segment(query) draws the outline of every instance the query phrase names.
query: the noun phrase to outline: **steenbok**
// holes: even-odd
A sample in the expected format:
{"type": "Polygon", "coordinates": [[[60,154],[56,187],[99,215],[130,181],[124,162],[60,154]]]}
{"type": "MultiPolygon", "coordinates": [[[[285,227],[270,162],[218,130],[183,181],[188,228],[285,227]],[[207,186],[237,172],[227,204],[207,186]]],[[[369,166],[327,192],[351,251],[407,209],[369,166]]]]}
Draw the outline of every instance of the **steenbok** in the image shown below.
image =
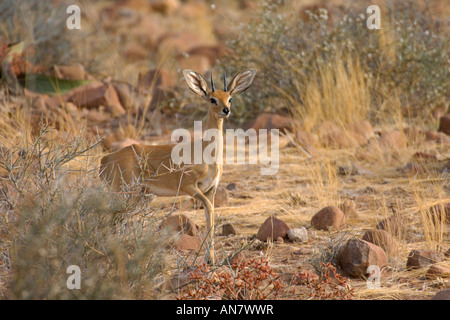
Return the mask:
{"type": "MultiPolygon", "coordinates": [[[[160,196],[170,196],[188,195],[198,200],[202,203],[205,211],[207,230],[205,257],[207,261],[215,263],[214,244],[214,198],[222,173],[222,161],[205,161],[202,156],[200,161],[193,161],[196,157],[195,151],[201,151],[193,147],[199,143],[189,142],[185,149],[190,149],[191,161],[187,163],[174,163],[172,154],[175,145],[146,146],[135,144],[103,157],[101,161],[100,175],[109,185],[113,191],[119,192],[125,187],[137,184],[144,193],[160,196]]],[[[231,113],[231,101],[233,96],[242,92],[249,88],[256,74],[256,69],[250,69],[236,74],[227,87],[225,75],[223,76],[224,90],[216,90],[211,75],[211,90],[208,89],[207,83],[199,73],[189,70],[184,70],[184,76],[190,89],[209,103],[209,109],[206,124],[206,130],[212,129],[220,132],[219,138],[212,141],[202,141],[201,146],[202,155],[205,149],[212,150],[221,157],[223,150],[223,138],[222,134],[223,120],[229,117],[231,113]]]]}

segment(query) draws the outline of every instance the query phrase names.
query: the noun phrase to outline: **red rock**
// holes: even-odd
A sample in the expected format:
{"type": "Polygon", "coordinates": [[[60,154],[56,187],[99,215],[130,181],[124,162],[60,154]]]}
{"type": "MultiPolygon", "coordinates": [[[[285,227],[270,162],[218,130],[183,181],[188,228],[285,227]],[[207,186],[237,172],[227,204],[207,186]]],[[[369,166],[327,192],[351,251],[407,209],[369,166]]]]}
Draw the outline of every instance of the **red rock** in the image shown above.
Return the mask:
{"type": "Polygon", "coordinates": [[[450,135],[450,114],[446,114],[442,116],[441,115],[439,122],[439,126],[438,131],[441,132],[445,133],[446,135],[450,135]]]}
{"type": "Polygon", "coordinates": [[[176,233],[180,232],[192,236],[196,236],[198,229],[197,225],[189,219],[186,215],[182,214],[179,214],[170,216],[163,220],[158,229],[161,230],[167,229],[170,232],[174,232],[176,233]]]}
{"type": "Polygon", "coordinates": [[[183,251],[190,250],[195,250],[197,251],[201,249],[202,243],[198,236],[193,236],[186,234],[182,234],[179,239],[175,242],[174,247],[177,250],[183,251]]]}
{"type": "Polygon", "coordinates": [[[123,109],[117,94],[113,86],[109,84],[105,84],[97,82],[94,82],[74,89],[67,93],[67,97],[66,101],[74,103],[77,107],[88,108],[88,109],[97,108],[101,106],[108,107],[112,106],[116,106],[123,109]]]}
{"type": "Polygon", "coordinates": [[[442,221],[443,222],[446,223],[450,223],[450,202],[444,204],[436,205],[432,207],[429,209],[431,217],[432,222],[436,225],[440,225],[442,221]]]}
{"type": "Polygon", "coordinates": [[[379,138],[378,141],[379,146],[384,149],[390,149],[397,150],[406,148],[406,140],[404,136],[400,131],[396,130],[389,132],[383,132],[379,138]]]}
{"type": "Polygon", "coordinates": [[[339,265],[346,274],[355,277],[365,276],[367,273],[368,266],[375,265],[381,269],[387,266],[387,258],[383,249],[375,244],[362,240],[353,238],[348,240],[348,241],[341,249],[338,254],[337,259],[339,265]]]}
{"type": "Polygon", "coordinates": [[[338,208],[334,206],[327,206],[319,211],[312,217],[311,221],[311,225],[317,229],[322,230],[328,231],[332,228],[339,230],[344,221],[344,213],[338,208]]]}
{"type": "Polygon", "coordinates": [[[319,132],[318,133],[320,141],[327,147],[346,148],[352,147],[358,145],[355,139],[351,138],[349,134],[346,134],[344,130],[335,124],[330,121],[324,121],[318,128],[319,132]]]}
{"type": "Polygon", "coordinates": [[[392,253],[398,250],[399,246],[395,238],[392,237],[389,233],[384,230],[379,229],[375,229],[373,230],[369,230],[363,235],[362,240],[364,240],[374,244],[380,247],[388,253],[392,253]]]}
{"type": "Polygon", "coordinates": [[[445,278],[450,277],[450,267],[448,266],[436,264],[432,264],[434,265],[431,265],[427,272],[427,277],[430,278],[438,278],[436,277],[445,278]]]}
{"type": "Polygon", "coordinates": [[[290,228],[285,222],[273,216],[268,217],[261,226],[256,236],[258,240],[264,241],[271,240],[276,241],[278,237],[287,238],[287,232],[290,228]]]}
{"type": "Polygon", "coordinates": [[[389,217],[381,221],[377,224],[376,229],[380,229],[385,230],[391,234],[398,237],[401,237],[405,235],[407,230],[406,227],[403,217],[399,214],[396,213],[389,217]]]}
{"type": "Polygon", "coordinates": [[[359,218],[359,216],[356,210],[356,204],[354,201],[350,200],[346,200],[338,206],[340,210],[344,213],[345,219],[355,219],[359,218]]]}
{"type": "Polygon", "coordinates": [[[227,189],[224,186],[220,185],[217,188],[216,193],[214,199],[214,206],[217,207],[223,207],[227,206],[229,201],[229,197],[227,189]]]}
{"type": "Polygon", "coordinates": [[[450,289],[444,289],[446,290],[442,290],[436,293],[437,294],[430,299],[432,300],[450,300],[450,289]]]}
{"type": "Polygon", "coordinates": [[[221,235],[223,236],[236,235],[236,231],[234,227],[231,223],[227,223],[222,226],[222,233],[221,235]]]}
{"type": "Polygon", "coordinates": [[[244,257],[244,256],[242,252],[239,252],[235,254],[231,254],[228,258],[228,260],[231,266],[235,266],[235,267],[241,264],[242,261],[243,263],[244,257]]]}
{"type": "Polygon", "coordinates": [[[369,139],[373,136],[374,132],[373,133],[373,128],[370,122],[366,120],[355,122],[349,124],[348,129],[352,136],[360,146],[367,143],[369,139]]]}
{"type": "Polygon", "coordinates": [[[425,137],[426,141],[434,141],[438,143],[449,144],[450,144],[450,137],[444,133],[443,132],[431,131],[426,131],[425,133],[425,137]]]}
{"type": "Polygon", "coordinates": [[[424,268],[432,264],[443,261],[445,255],[441,252],[429,250],[412,250],[408,256],[406,267],[409,269],[424,268]]]}
{"type": "Polygon", "coordinates": [[[133,89],[132,86],[127,83],[123,82],[113,82],[113,86],[117,93],[122,106],[127,110],[131,109],[133,105],[133,101],[132,94],[133,89]]]}

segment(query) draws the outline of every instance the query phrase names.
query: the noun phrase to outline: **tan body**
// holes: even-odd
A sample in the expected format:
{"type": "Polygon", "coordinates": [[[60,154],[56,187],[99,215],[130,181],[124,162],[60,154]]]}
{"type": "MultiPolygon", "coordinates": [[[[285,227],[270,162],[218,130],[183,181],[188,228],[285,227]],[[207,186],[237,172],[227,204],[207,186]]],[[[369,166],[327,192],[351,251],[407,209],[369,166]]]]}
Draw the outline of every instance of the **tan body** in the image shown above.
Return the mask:
{"type": "MultiPolygon", "coordinates": [[[[174,145],[144,146],[135,144],[108,155],[101,159],[100,175],[109,185],[113,191],[119,192],[124,190],[128,186],[137,187],[143,192],[165,197],[188,195],[202,202],[204,207],[208,233],[206,244],[207,244],[206,256],[209,261],[214,262],[214,196],[222,174],[222,164],[216,162],[209,164],[203,162],[199,164],[185,164],[176,165],[172,162],[171,155],[174,145]]],[[[231,105],[231,96],[247,89],[250,85],[257,71],[252,69],[238,74],[234,77],[227,89],[223,91],[217,90],[208,91],[206,81],[197,73],[186,69],[184,74],[189,87],[195,92],[210,102],[208,117],[205,129],[217,129],[222,134],[223,120],[229,116],[231,105]]],[[[202,141],[202,152],[210,143],[215,143],[216,150],[223,150],[222,139],[215,141],[202,141]]],[[[192,163],[194,163],[194,141],[189,143],[191,150],[192,163]]]]}

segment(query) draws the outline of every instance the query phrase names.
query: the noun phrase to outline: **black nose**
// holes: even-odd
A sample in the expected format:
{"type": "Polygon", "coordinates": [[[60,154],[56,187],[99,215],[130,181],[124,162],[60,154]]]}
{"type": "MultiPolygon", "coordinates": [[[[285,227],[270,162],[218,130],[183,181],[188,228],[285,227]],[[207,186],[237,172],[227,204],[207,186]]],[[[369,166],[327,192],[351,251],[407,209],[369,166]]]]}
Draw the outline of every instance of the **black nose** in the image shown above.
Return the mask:
{"type": "Polygon", "coordinates": [[[228,107],[226,107],[221,111],[226,115],[228,115],[230,111],[228,107]]]}

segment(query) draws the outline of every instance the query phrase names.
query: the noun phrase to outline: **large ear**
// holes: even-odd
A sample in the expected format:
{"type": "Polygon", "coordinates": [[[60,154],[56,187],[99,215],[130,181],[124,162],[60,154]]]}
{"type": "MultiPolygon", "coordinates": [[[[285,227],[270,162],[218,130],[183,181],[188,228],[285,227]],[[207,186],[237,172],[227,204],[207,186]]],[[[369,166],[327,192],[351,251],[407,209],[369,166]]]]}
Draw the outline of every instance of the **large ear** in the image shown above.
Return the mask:
{"type": "Polygon", "coordinates": [[[194,71],[187,69],[183,71],[184,76],[189,87],[193,92],[203,97],[207,95],[208,88],[206,82],[200,74],[194,71]]]}
{"type": "Polygon", "coordinates": [[[228,86],[227,90],[230,94],[231,95],[235,95],[245,91],[251,84],[256,74],[256,69],[250,69],[245,71],[241,72],[234,76],[234,77],[228,86]]]}

